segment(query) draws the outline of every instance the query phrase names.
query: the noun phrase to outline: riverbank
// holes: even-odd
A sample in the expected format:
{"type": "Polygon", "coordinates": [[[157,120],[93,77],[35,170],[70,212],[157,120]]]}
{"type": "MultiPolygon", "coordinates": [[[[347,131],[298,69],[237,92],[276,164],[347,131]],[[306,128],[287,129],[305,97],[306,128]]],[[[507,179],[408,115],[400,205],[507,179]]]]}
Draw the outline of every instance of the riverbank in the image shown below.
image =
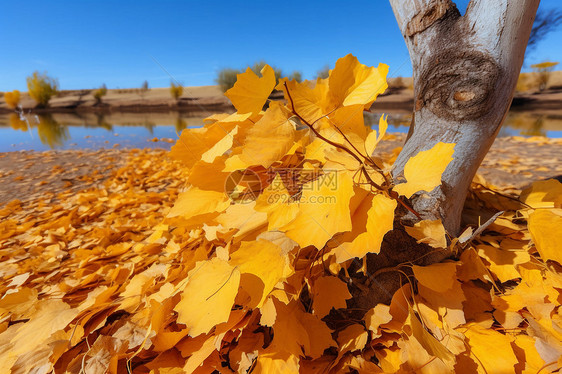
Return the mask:
{"type": "MultiPolygon", "coordinates": [[[[170,94],[170,88],[152,88],[148,90],[143,90],[139,88],[115,89],[108,89],[106,95],[102,97],[102,103],[97,103],[93,95],[94,89],[70,90],[63,90],[56,97],[52,98],[48,108],[36,108],[36,103],[23,91],[20,105],[24,110],[39,114],[46,113],[83,112],[108,113],[113,112],[164,112],[168,111],[195,112],[234,111],[233,107],[218,86],[209,86],[184,87],[183,95],[175,101],[170,94]]],[[[533,82],[537,80],[535,73],[526,73],[522,74],[524,84],[519,84],[512,105],[511,109],[521,111],[534,111],[543,114],[562,114],[562,71],[552,72],[549,87],[546,91],[538,92],[533,82]]],[[[400,78],[400,83],[394,78],[389,78],[389,89],[375,101],[371,109],[373,111],[398,112],[411,113],[414,103],[412,78],[400,78]]],[[[0,112],[8,113],[14,111],[6,105],[4,100],[0,98],[0,112]]],[[[282,93],[275,91],[271,96],[275,99],[282,99],[282,93]]]]}

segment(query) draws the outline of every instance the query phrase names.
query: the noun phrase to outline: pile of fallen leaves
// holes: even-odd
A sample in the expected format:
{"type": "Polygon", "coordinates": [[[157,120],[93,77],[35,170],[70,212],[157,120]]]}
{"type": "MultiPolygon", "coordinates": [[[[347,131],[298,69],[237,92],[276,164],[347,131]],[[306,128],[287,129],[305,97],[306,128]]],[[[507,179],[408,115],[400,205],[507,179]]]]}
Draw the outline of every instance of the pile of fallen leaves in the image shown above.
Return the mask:
{"type": "Polygon", "coordinates": [[[472,222],[457,239],[448,234],[440,221],[421,221],[405,230],[414,238],[432,247],[450,251],[450,259],[424,268],[406,263],[388,270],[403,273],[403,285],[393,296],[390,305],[379,304],[358,314],[362,317],[341,321],[350,299],[350,272],[363,273],[370,283],[376,282],[376,274],[368,274],[362,259],[369,253],[378,253],[385,234],[394,228],[396,209],[409,209],[408,197],[436,188],[454,153],[454,144],[439,143],[408,160],[402,181],[394,181],[389,173],[394,157],[372,158],[375,148],[385,138],[386,120],[381,117],[378,132],[364,126],[363,113],[386,88],[387,66],[365,67],[351,55],[339,60],[329,78],[314,82],[276,81],[272,68],[265,66],[260,78],[248,69],[228,93],[237,113],[210,116],[202,128],[185,130],[171,152],[175,162],[138,152],[100,189],[60,195],[47,201],[11,202],[0,213],[1,294],[0,305],[0,372],[143,373],[219,373],[423,372],[543,373],[556,371],[562,364],[562,323],[560,306],[562,289],[562,184],[555,180],[537,182],[517,196],[497,192],[483,180],[474,185],[465,210],[465,222],[472,222]],[[270,101],[266,111],[261,111],[274,87],[285,92],[285,103],[270,101]]]}

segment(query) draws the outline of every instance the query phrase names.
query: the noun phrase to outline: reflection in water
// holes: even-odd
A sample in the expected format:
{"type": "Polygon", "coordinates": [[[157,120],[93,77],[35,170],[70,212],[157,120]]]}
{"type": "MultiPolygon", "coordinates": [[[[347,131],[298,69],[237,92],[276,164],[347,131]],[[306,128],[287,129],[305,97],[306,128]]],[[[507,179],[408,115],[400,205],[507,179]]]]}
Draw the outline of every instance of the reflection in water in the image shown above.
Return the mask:
{"type": "MultiPolygon", "coordinates": [[[[146,140],[168,138],[175,139],[179,133],[186,128],[203,126],[203,119],[213,114],[208,112],[200,113],[171,111],[173,112],[68,112],[37,116],[33,114],[25,114],[22,119],[17,113],[0,114],[0,152],[26,149],[45,150],[51,148],[93,148],[110,147],[118,144],[122,147],[168,147],[170,143],[150,142],[146,140]]],[[[562,137],[562,111],[558,113],[550,113],[546,115],[529,112],[510,112],[498,136],[525,135],[523,136],[542,135],[553,137],[562,137]]],[[[411,112],[390,112],[387,117],[389,127],[387,132],[407,132],[412,118],[411,112]]],[[[377,129],[382,113],[365,112],[364,116],[365,124],[377,129]]]]}
{"type": "Polygon", "coordinates": [[[9,116],[9,126],[15,130],[28,131],[28,125],[26,121],[22,119],[19,115],[15,113],[11,113],[9,116]]]}
{"type": "Polygon", "coordinates": [[[178,116],[175,121],[175,129],[178,134],[186,128],[187,128],[187,122],[180,117],[178,116]]]}
{"type": "Polygon", "coordinates": [[[52,149],[56,147],[61,147],[65,141],[69,139],[69,135],[68,128],[59,124],[58,122],[53,119],[52,115],[48,114],[43,115],[38,115],[37,131],[40,139],[43,144],[48,145],[52,149]]]}
{"type": "Polygon", "coordinates": [[[108,131],[112,131],[113,130],[113,126],[105,120],[105,115],[102,113],[98,113],[96,114],[97,120],[96,122],[98,127],[101,127],[108,130],[108,131]]]}

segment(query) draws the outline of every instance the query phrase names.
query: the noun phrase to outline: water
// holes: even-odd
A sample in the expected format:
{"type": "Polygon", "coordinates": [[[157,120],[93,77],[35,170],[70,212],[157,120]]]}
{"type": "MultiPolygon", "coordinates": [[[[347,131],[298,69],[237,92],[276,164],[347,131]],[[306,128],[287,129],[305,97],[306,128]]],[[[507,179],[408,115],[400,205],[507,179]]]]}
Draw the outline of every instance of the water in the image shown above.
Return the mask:
{"type": "MultiPolygon", "coordinates": [[[[71,113],[55,113],[47,115],[26,115],[26,120],[22,120],[17,114],[0,114],[0,152],[27,150],[43,151],[53,149],[143,148],[170,148],[177,136],[184,128],[201,126],[205,117],[212,113],[181,113],[175,112],[113,113],[108,114],[90,113],[71,113]]],[[[498,136],[510,136],[514,135],[529,136],[541,135],[553,138],[562,138],[562,115],[538,115],[534,113],[518,112],[510,112],[498,136]]],[[[406,133],[411,120],[411,115],[407,113],[390,113],[388,117],[389,127],[388,131],[406,133]]],[[[378,124],[381,113],[365,113],[365,123],[375,128],[378,124]]]]}

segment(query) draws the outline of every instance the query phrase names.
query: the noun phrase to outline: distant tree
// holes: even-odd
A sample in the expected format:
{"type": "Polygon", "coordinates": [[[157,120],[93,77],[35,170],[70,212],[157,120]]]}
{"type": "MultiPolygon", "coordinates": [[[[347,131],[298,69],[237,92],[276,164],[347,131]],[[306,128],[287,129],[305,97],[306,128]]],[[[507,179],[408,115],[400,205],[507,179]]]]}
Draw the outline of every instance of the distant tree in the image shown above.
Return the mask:
{"type": "Polygon", "coordinates": [[[531,52],[536,47],[538,43],[546,37],[546,35],[553,31],[562,24],[562,11],[556,9],[551,9],[549,10],[539,10],[536,15],[533,23],[533,27],[531,32],[527,46],[527,53],[531,52]]]}
{"type": "Polygon", "coordinates": [[[330,68],[329,65],[327,65],[325,66],[317,72],[316,77],[317,78],[319,78],[324,79],[329,77],[330,68]]]}
{"type": "Polygon", "coordinates": [[[140,90],[139,91],[140,96],[143,98],[150,89],[149,86],[148,81],[145,80],[141,86],[140,90]]]}
{"type": "Polygon", "coordinates": [[[291,80],[295,80],[300,83],[301,81],[302,83],[302,75],[300,71],[294,71],[288,78],[291,80]]]}
{"type": "Polygon", "coordinates": [[[27,77],[27,84],[28,90],[30,97],[34,99],[40,107],[47,107],[52,96],[57,95],[59,87],[58,81],[54,78],[48,76],[46,72],[40,74],[39,72],[35,71],[32,76],[27,77]]]}
{"type": "Polygon", "coordinates": [[[102,84],[102,86],[94,91],[93,95],[96,102],[95,104],[98,105],[102,103],[102,97],[106,95],[107,93],[107,88],[105,84],[102,84]]]}
{"type": "Polygon", "coordinates": [[[183,86],[179,83],[177,83],[172,80],[170,84],[170,91],[171,95],[176,101],[180,98],[183,93],[183,86]]]}
{"type": "Polygon", "coordinates": [[[403,89],[406,87],[402,77],[399,76],[391,80],[389,80],[388,84],[390,88],[393,88],[399,90],[403,89]]]}
{"type": "Polygon", "coordinates": [[[6,92],[4,95],[4,99],[7,105],[11,108],[15,109],[18,107],[21,97],[20,91],[16,90],[11,91],[13,92],[6,92]]]}
{"type": "Polygon", "coordinates": [[[236,69],[228,68],[224,68],[219,71],[217,77],[215,80],[219,86],[222,92],[226,92],[229,89],[233,87],[237,79],[237,75],[241,73],[241,71],[236,69]]]}
{"type": "Polygon", "coordinates": [[[549,80],[552,72],[555,66],[558,65],[558,62],[552,62],[547,61],[537,64],[531,65],[531,67],[538,73],[537,80],[539,91],[542,91],[546,89],[549,80]]]}

